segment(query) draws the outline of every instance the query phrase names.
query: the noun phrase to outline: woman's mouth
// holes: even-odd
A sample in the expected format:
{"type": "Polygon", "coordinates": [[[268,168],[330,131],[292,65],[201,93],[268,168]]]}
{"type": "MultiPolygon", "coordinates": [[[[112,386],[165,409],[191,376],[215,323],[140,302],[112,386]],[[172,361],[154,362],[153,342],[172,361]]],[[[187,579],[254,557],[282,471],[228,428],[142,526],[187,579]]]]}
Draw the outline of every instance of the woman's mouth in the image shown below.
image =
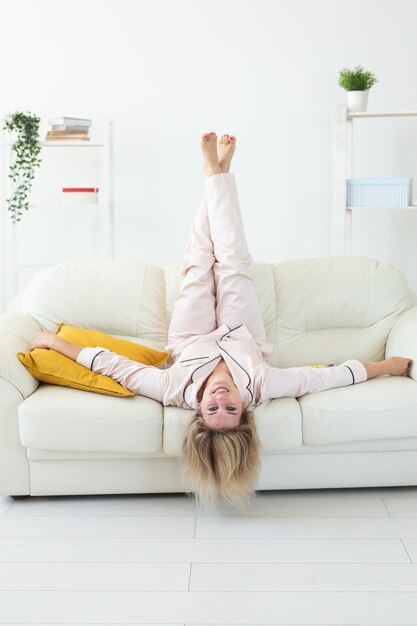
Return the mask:
{"type": "Polygon", "coordinates": [[[213,393],[217,393],[218,392],[222,393],[230,391],[224,386],[218,386],[214,388],[213,393]]]}

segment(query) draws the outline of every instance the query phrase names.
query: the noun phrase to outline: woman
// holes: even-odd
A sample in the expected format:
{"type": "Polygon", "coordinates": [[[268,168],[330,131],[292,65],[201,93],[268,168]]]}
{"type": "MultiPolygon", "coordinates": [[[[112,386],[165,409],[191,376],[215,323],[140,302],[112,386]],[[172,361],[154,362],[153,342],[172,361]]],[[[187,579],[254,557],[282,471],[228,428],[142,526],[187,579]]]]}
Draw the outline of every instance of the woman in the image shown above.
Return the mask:
{"type": "Polygon", "coordinates": [[[170,354],[170,367],[164,370],[140,364],[102,348],[82,348],[46,332],[37,332],[30,348],[52,348],[93,371],[111,377],[133,392],[158,400],[166,406],[172,405],[195,410],[183,444],[183,460],[189,485],[203,504],[210,505],[220,496],[235,504],[247,502],[252,494],[259,467],[259,441],[256,434],[254,418],[250,408],[268,399],[286,396],[298,397],[304,394],[357,383],[385,374],[405,375],[411,359],[392,357],[380,362],[367,364],[351,359],[339,365],[318,368],[307,366],[282,369],[269,366],[267,361],[272,347],[267,341],[250,271],[251,259],[247,246],[241,218],[234,176],[229,170],[236,143],[235,136],[223,135],[218,144],[215,132],[202,135],[201,145],[206,175],[206,194],[198,209],[186,250],[182,285],[172,313],[166,349],[170,354]]]}

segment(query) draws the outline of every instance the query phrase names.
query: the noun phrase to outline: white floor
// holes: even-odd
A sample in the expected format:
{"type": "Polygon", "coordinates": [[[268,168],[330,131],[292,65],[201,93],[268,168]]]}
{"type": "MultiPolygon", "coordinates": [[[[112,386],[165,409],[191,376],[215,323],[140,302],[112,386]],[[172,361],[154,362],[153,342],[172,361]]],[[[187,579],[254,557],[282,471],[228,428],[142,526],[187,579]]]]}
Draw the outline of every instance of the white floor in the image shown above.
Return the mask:
{"type": "Polygon", "coordinates": [[[0,624],[106,624],[267,625],[417,625],[417,487],[386,488],[261,492],[256,496],[252,510],[243,517],[226,508],[211,516],[196,507],[193,499],[181,494],[102,496],[38,497],[17,501],[0,495],[0,624]]]}

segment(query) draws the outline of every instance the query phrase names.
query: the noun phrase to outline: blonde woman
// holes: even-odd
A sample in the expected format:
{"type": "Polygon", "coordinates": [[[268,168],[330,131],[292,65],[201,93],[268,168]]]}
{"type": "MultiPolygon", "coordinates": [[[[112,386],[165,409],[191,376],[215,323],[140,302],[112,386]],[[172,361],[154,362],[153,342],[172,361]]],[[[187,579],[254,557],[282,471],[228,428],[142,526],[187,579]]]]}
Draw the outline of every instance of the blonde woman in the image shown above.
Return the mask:
{"type": "Polygon", "coordinates": [[[172,313],[166,349],[170,354],[170,365],[166,370],[140,364],[100,347],[82,348],[46,332],[37,332],[31,346],[54,349],[95,372],[109,376],[134,393],[155,399],[167,406],[172,405],[194,410],[183,444],[182,458],[187,485],[201,503],[208,507],[221,497],[234,504],[246,504],[253,492],[260,467],[260,445],[251,408],[268,399],[286,396],[296,397],[326,389],[359,383],[383,374],[402,375],[407,373],[411,359],[392,357],[380,362],[367,364],[351,359],[339,365],[317,368],[308,366],[279,369],[267,364],[272,347],[267,341],[250,270],[252,261],[247,246],[239,206],[235,178],[229,170],[236,143],[235,136],[223,135],[218,143],[216,133],[206,133],[200,140],[207,177],[205,195],[197,211],[186,250],[182,285],[172,313]]]}

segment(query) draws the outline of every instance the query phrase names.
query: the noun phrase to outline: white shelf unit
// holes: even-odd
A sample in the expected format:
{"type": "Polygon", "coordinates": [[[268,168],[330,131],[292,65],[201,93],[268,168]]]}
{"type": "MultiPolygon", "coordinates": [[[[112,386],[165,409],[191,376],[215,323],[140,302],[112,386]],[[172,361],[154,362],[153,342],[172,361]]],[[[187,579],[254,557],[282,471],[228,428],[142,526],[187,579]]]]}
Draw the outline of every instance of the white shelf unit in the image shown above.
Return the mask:
{"type": "MultiPolygon", "coordinates": [[[[65,149],[74,151],[75,159],[79,150],[98,150],[102,151],[101,183],[99,193],[99,202],[95,205],[77,205],[73,206],[43,203],[29,203],[29,212],[38,211],[46,212],[53,211],[64,218],[70,211],[73,217],[82,219],[84,211],[94,212],[95,219],[99,220],[102,224],[101,259],[114,260],[114,198],[113,175],[113,125],[111,120],[105,120],[99,126],[102,141],[40,141],[42,159],[46,151],[53,151],[65,149]]],[[[19,271],[30,271],[34,272],[61,261],[59,259],[43,264],[35,263],[31,264],[19,262],[17,251],[17,244],[19,224],[24,222],[27,211],[23,212],[22,220],[16,224],[12,223],[6,200],[12,194],[12,184],[8,175],[10,165],[12,161],[12,141],[9,132],[2,130],[2,148],[0,152],[0,169],[2,173],[3,182],[0,203],[0,268],[1,272],[0,291],[0,313],[5,310],[10,302],[19,290],[19,271]]],[[[37,173],[44,163],[35,170],[35,181],[37,173]]]]}
{"type": "Polygon", "coordinates": [[[399,207],[346,207],[347,189],[346,179],[352,178],[353,168],[353,134],[354,120],[358,118],[378,118],[411,117],[417,116],[417,111],[379,112],[363,112],[351,113],[347,111],[347,106],[343,104],[337,104],[334,122],[333,145],[333,178],[332,201],[332,254],[336,256],[352,255],[352,216],[354,211],[386,211],[390,210],[401,211],[417,211],[417,206],[399,207]]]}

